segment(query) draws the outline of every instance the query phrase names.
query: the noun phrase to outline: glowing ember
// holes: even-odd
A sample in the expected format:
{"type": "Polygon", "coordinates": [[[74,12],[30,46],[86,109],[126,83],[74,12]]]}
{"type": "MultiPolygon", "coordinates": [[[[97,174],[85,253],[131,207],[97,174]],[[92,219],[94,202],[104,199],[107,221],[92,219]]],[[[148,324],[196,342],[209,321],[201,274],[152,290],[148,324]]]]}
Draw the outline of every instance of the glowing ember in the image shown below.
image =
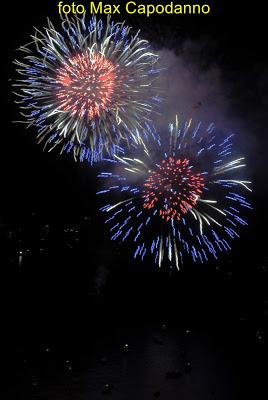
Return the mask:
{"type": "Polygon", "coordinates": [[[70,111],[72,116],[78,116],[81,118],[85,117],[90,120],[95,117],[99,117],[101,111],[109,109],[114,99],[115,86],[119,84],[119,80],[116,81],[116,73],[117,67],[103,56],[98,54],[87,51],[86,53],[78,55],[72,58],[58,70],[56,79],[60,86],[57,91],[56,96],[59,101],[58,107],[65,112],[70,111]]]}
{"type": "Polygon", "coordinates": [[[163,160],[156,170],[150,172],[148,177],[144,185],[143,195],[144,201],[143,207],[146,209],[150,209],[155,208],[159,209],[159,214],[163,219],[167,221],[175,218],[180,221],[181,216],[194,206],[195,206],[204,186],[204,179],[201,174],[192,172],[192,168],[189,164],[189,160],[185,159],[175,159],[170,156],[167,160],[163,160]]]}

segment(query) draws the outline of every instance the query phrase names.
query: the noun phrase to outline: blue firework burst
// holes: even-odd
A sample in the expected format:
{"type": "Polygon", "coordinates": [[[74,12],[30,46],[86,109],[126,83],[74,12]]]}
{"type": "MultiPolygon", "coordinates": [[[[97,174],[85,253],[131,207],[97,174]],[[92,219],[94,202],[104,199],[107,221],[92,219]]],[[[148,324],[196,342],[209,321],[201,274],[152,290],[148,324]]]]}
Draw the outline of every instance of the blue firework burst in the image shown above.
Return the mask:
{"type": "Polygon", "coordinates": [[[159,100],[155,83],[159,71],[157,67],[158,56],[153,52],[149,43],[139,38],[139,33],[132,34],[131,28],[122,23],[113,23],[108,16],[107,21],[97,20],[95,15],[88,20],[84,14],[81,18],[76,17],[63,19],[60,30],[56,29],[48,19],[48,26],[42,30],[36,29],[30,44],[20,47],[24,57],[20,60],[15,60],[19,77],[14,85],[25,124],[37,127],[39,142],[43,142],[49,150],[59,146],[61,150],[72,153],[77,160],[87,159],[91,163],[101,160],[104,154],[112,156],[118,152],[119,146],[128,144],[129,140],[140,141],[139,134],[145,122],[150,120],[151,113],[159,100]]]}
{"type": "Polygon", "coordinates": [[[133,242],[134,250],[134,257],[143,259],[150,254],[159,266],[167,262],[179,269],[184,260],[189,258],[196,262],[207,262],[210,258],[217,259],[219,253],[231,250],[231,241],[239,237],[240,228],[247,225],[244,214],[253,208],[245,195],[251,191],[250,182],[244,178],[246,164],[243,157],[238,157],[233,145],[234,134],[223,135],[217,132],[213,123],[206,127],[201,122],[194,126],[191,120],[181,125],[176,117],[175,123],[169,125],[168,135],[161,139],[153,128],[146,127],[150,134],[147,138],[147,148],[132,145],[131,152],[122,153],[113,160],[109,160],[112,164],[112,169],[98,174],[103,182],[104,188],[97,193],[105,204],[100,210],[107,216],[105,224],[109,226],[112,240],[133,242]]]}

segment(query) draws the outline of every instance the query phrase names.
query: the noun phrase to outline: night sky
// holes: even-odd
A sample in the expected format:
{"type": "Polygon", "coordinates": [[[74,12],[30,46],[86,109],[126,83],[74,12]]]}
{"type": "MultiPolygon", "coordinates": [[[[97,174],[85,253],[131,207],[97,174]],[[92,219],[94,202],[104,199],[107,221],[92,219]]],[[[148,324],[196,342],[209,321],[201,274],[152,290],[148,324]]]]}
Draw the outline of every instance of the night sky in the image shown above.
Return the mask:
{"type": "Polygon", "coordinates": [[[213,10],[210,16],[167,16],[135,17],[121,15],[135,30],[140,29],[143,37],[151,41],[154,48],[166,56],[164,61],[173,63],[172,74],[167,78],[167,101],[164,114],[157,122],[161,128],[176,112],[198,119],[213,120],[223,129],[231,128],[236,131],[241,152],[246,156],[249,176],[253,183],[252,201],[254,210],[249,217],[249,225],[234,244],[232,252],[220,258],[218,262],[205,265],[190,265],[182,271],[159,270],[148,262],[134,262],[131,248],[110,242],[96,200],[97,172],[102,167],[76,163],[69,155],[60,155],[58,150],[47,153],[36,142],[34,129],[14,122],[19,117],[12,86],[16,73],[12,61],[21,55],[15,49],[28,42],[34,27],[45,26],[47,15],[57,25],[56,1],[26,1],[6,5],[1,18],[8,21],[2,32],[2,44],[7,45],[2,57],[4,93],[2,90],[1,167],[0,230],[2,275],[6,361],[4,365],[8,376],[4,399],[99,399],[106,395],[114,399],[224,399],[266,398],[267,389],[264,377],[268,370],[262,364],[267,358],[268,278],[267,233],[267,123],[268,116],[267,31],[264,7],[260,1],[250,5],[242,1],[213,1],[213,10]]]}

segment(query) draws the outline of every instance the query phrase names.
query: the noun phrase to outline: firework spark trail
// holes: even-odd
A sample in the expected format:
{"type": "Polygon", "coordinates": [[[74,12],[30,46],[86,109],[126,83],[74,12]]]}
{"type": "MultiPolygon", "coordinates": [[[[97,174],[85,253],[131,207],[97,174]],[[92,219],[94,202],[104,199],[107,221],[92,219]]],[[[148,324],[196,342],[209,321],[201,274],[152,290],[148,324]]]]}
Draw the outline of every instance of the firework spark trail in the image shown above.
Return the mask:
{"type": "Polygon", "coordinates": [[[151,136],[147,136],[149,153],[138,146],[133,146],[132,151],[134,157],[125,156],[123,152],[113,160],[109,160],[115,168],[116,172],[102,172],[99,176],[105,183],[105,189],[96,193],[109,199],[110,203],[101,208],[101,212],[110,214],[105,223],[110,226],[111,238],[119,241],[131,240],[135,243],[134,257],[143,259],[147,255],[153,255],[155,263],[160,266],[166,262],[179,268],[187,256],[194,261],[203,263],[212,258],[217,259],[218,253],[231,250],[230,241],[239,237],[239,227],[247,225],[242,212],[252,208],[246,197],[241,192],[250,192],[250,181],[240,177],[245,166],[244,157],[236,158],[233,146],[233,135],[229,135],[223,139],[216,132],[215,125],[211,124],[206,128],[200,123],[193,127],[191,120],[182,125],[176,116],[175,124],[169,124],[169,146],[165,146],[166,139],[162,141],[152,127],[151,136]]]}
{"type": "Polygon", "coordinates": [[[148,42],[139,38],[139,32],[131,35],[131,28],[122,23],[115,24],[108,16],[106,23],[93,17],[88,20],[84,14],[83,17],[63,18],[61,30],[57,31],[49,20],[43,31],[36,29],[31,43],[19,48],[23,53],[23,58],[14,62],[21,77],[17,79],[14,85],[24,121],[28,126],[37,126],[39,142],[43,142],[50,150],[59,145],[62,151],[73,153],[75,159],[87,159],[92,163],[101,159],[105,155],[112,156],[118,152],[122,144],[126,145],[133,141],[136,145],[144,142],[140,134],[144,128],[144,123],[150,121],[150,115],[159,101],[155,84],[159,71],[157,66],[158,56],[152,51],[148,42]]]}

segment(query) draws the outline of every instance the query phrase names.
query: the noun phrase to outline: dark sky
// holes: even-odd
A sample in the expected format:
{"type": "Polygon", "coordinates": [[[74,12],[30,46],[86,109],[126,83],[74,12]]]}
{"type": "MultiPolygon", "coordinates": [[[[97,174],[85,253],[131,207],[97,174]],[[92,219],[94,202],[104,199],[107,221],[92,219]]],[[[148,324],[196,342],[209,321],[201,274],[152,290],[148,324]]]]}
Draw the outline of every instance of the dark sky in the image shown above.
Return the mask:
{"type": "MultiPolygon", "coordinates": [[[[218,114],[223,116],[224,121],[231,121],[228,126],[238,130],[241,148],[247,157],[249,174],[254,182],[254,194],[255,210],[246,239],[250,241],[253,231],[255,247],[261,248],[262,238],[260,227],[264,228],[267,222],[266,211],[267,181],[266,145],[267,141],[267,66],[266,25],[261,1],[254,7],[249,7],[245,1],[226,1],[213,3],[213,10],[210,16],[151,16],[151,18],[127,16],[127,20],[135,29],[140,28],[143,36],[151,41],[153,46],[161,52],[177,57],[179,70],[193,74],[186,86],[187,91],[195,95],[187,97],[187,101],[178,94],[178,105],[187,104],[188,110],[195,107],[196,100],[201,102],[200,112],[194,111],[196,119],[201,118],[205,112],[214,117],[215,109],[211,110],[212,105],[219,104],[218,114]],[[197,84],[198,79],[204,80],[199,100],[197,84]]],[[[82,215],[96,213],[95,195],[95,170],[88,165],[75,163],[71,157],[59,156],[57,150],[48,154],[43,152],[41,146],[36,145],[34,128],[26,130],[24,125],[11,123],[18,119],[18,110],[14,102],[11,85],[16,75],[12,60],[20,54],[14,50],[20,45],[28,42],[29,35],[33,32],[33,26],[40,27],[45,25],[47,15],[57,24],[58,18],[55,0],[39,2],[26,0],[12,5],[12,11],[7,7],[6,15],[10,20],[2,35],[3,42],[7,45],[7,57],[3,60],[5,92],[3,97],[2,116],[1,164],[2,178],[1,213],[12,218],[25,216],[34,210],[46,218],[75,219],[82,215]]],[[[177,108],[174,100],[174,113],[177,108]]],[[[173,89],[171,96],[176,96],[173,89]]]]}

